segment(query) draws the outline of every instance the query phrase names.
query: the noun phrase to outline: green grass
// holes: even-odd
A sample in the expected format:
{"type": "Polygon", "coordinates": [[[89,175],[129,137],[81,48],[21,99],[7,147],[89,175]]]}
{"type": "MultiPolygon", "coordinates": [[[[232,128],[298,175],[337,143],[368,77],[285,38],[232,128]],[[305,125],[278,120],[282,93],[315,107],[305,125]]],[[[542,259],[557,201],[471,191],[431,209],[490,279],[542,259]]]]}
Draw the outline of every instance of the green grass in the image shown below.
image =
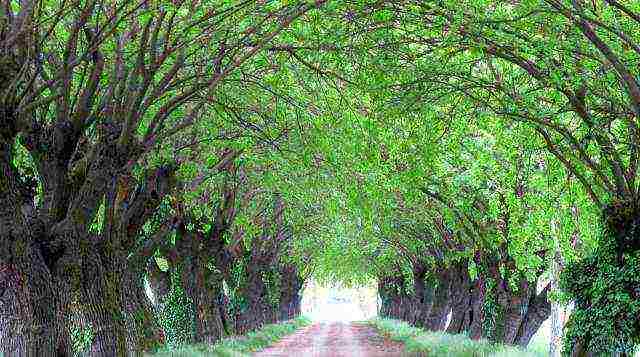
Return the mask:
{"type": "Polygon", "coordinates": [[[419,328],[413,327],[404,322],[388,319],[374,319],[369,321],[380,333],[395,341],[402,342],[405,346],[406,352],[411,354],[424,355],[431,357],[447,356],[456,357],[513,357],[517,356],[528,357],[541,357],[546,356],[546,353],[497,344],[484,340],[473,340],[464,334],[454,335],[441,332],[433,332],[425,331],[419,328]]]}
{"type": "Polygon", "coordinates": [[[234,357],[247,356],[251,353],[265,348],[275,343],[285,336],[291,334],[300,328],[310,324],[310,320],[304,317],[299,317],[295,319],[277,324],[266,325],[261,329],[257,331],[249,333],[243,336],[236,336],[225,339],[212,346],[203,344],[182,346],[178,348],[162,350],[152,355],[155,357],[184,357],[207,356],[234,357]]]}

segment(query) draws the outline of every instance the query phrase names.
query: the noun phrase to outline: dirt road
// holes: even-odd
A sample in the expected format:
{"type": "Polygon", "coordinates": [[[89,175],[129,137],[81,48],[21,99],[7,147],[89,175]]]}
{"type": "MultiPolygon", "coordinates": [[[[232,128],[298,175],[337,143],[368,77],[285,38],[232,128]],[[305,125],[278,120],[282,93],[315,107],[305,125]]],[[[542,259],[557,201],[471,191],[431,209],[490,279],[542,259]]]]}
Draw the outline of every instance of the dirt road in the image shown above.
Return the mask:
{"type": "Polygon", "coordinates": [[[325,322],[311,325],[298,331],[294,334],[285,338],[273,346],[255,354],[256,357],[277,356],[334,357],[362,357],[409,356],[402,352],[403,348],[401,344],[382,337],[371,327],[365,324],[336,322],[325,322]]]}

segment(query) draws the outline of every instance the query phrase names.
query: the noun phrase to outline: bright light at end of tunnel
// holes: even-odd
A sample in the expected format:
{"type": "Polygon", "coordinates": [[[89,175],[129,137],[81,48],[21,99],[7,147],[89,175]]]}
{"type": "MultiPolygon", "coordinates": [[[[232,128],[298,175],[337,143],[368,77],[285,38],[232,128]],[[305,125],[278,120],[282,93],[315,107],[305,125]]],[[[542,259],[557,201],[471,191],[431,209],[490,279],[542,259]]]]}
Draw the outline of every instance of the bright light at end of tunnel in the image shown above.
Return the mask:
{"type": "Polygon", "coordinates": [[[331,286],[323,286],[311,280],[307,285],[303,291],[302,304],[302,314],[307,317],[315,321],[358,321],[370,319],[377,315],[377,295],[374,287],[345,288],[336,284],[331,286]]]}

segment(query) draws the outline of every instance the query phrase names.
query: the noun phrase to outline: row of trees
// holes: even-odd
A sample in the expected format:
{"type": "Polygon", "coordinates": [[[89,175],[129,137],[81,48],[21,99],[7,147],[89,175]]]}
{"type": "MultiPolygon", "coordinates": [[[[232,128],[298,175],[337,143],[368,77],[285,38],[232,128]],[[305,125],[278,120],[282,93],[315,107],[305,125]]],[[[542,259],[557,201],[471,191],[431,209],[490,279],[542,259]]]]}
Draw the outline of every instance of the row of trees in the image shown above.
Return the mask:
{"type": "Polygon", "coordinates": [[[302,225],[288,214],[306,203],[281,193],[286,184],[266,180],[274,168],[270,154],[284,147],[289,123],[277,89],[289,85],[286,72],[278,70],[289,58],[267,49],[294,36],[313,24],[324,1],[269,2],[239,1],[28,1],[5,0],[0,11],[0,173],[0,352],[7,356],[65,356],[82,349],[95,356],[137,355],[166,343],[215,342],[228,333],[242,333],[267,323],[290,318],[300,313],[300,290],[308,269],[298,269],[297,260],[309,259],[297,244],[302,225]],[[151,289],[153,298],[150,302],[144,290],[151,289]]]}
{"type": "MultiPolygon", "coordinates": [[[[636,267],[640,242],[635,228],[638,220],[637,143],[640,9],[633,1],[507,1],[380,1],[366,11],[352,12],[342,32],[349,36],[340,45],[320,44],[322,56],[307,48],[296,48],[298,55],[325,62],[327,67],[366,89],[358,101],[361,119],[340,128],[341,162],[358,163],[341,169],[346,177],[357,177],[357,182],[342,181],[345,214],[356,215],[361,220],[349,224],[351,237],[360,241],[359,252],[348,257],[360,262],[343,262],[378,280],[383,301],[383,313],[434,329],[469,332],[474,337],[485,336],[497,341],[524,345],[549,313],[549,299],[575,302],[575,309],[565,330],[564,354],[630,353],[638,344],[637,291],[636,267]],[[350,66],[332,64],[331,55],[337,53],[349,59],[350,66]],[[565,266],[559,280],[549,271],[553,265],[565,266]],[[444,327],[443,318],[451,310],[453,323],[444,327]]],[[[341,268],[326,275],[348,276],[341,268]]],[[[351,246],[337,241],[335,246],[351,246]]]]}
{"type": "Polygon", "coordinates": [[[100,1],[2,1],[0,12],[0,202],[0,346],[8,355],[66,355],[83,335],[92,354],[109,356],[153,349],[163,333],[168,341],[214,341],[227,333],[243,332],[298,312],[301,279],[309,275],[355,283],[378,279],[385,313],[434,330],[447,330],[524,346],[549,313],[551,295],[576,302],[576,310],[566,331],[566,354],[630,351],[638,342],[638,247],[637,121],[639,116],[640,10],[635,4],[611,0],[449,1],[100,1]],[[550,265],[564,265],[561,281],[548,274],[550,265]]]}

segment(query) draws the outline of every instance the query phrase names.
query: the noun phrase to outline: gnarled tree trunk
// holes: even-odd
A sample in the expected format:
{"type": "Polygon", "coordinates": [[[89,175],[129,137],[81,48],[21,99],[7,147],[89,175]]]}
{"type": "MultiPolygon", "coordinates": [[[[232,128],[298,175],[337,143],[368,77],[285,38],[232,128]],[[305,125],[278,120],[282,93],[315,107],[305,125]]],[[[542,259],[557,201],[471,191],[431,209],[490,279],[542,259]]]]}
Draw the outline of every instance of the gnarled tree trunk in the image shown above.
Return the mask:
{"type": "Polygon", "coordinates": [[[551,304],[548,298],[548,293],[551,285],[547,285],[541,292],[537,294],[533,291],[529,298],[529,301],[527,311],[520,326],[514,342],[522,347],[526,347],[529,343],[531,339],[539,329],[544,322],[550,316],[551,310],[551,304]]]}
{"type": "Polygon", "coordinates": [[[470,303],[471,309],[471,321],[469,327],[469,334],[470,338],[477,340],[481,338],[483,334],[484,315],[483,304],[486,294],[486,289],[484,277],[478,277],[474,283],[473,292],[470,303]]]}
{"type": "Polygon", "coordinates": [[[301,297],[300,292],[303,286],[303,280],[299,275],[297,269],[294,265],[284,264],[280,268],[280,288],[281,290],[280,295],[278,319],[281,321],[293,319],[300,314],[300,309],[301,297]]]}
{"type": "Polygon", "coordinates": [[[38,259],[34,256],[32,261],[20,262],[16,264],[5,264],[0,266],[0,352],[7,356],[41,356],[70,355],[71,344],[68,338],[62,295],[65,293],[59,289],[42,262],[38,263],[38,259]]]}
{"type": "Polygon", "coordinates": [[[245,304],[244,308],[236,312],[235,321],[235,327],[236,333],[243,334],[250,331],[255,330],[263,326],[264,324],[269,322],[269,301],[267,301],[267,288],[261,274],[263,270],[256,266],[249,266],[247,272],[246,281],[240,291],[245,304]]]}
{"type": "Polygon", "coordinates": [[[467,262],[459,265],[455,275],[451,281],[451,318],[446,331],[453,334],[457,334],[465,332],[469,330],[473,317],[473,312],[472,299],[474,291],[469,275],[467,262]]]}
{"type": "Polygon", "coordinates": [[[8,113],[2,112],[0,119],[0,203],[0,282],[0,352],[7,356],[32,356],[36,355],[51,356],[57,353],[64,355],[70,351],[64,316],[64,295],[52,271],[57,253],[47,249],[50,238],[46,235],[43,223],[37,218],[33,201],[35,190],[34,184],[20,175],[13,162],[13,150],[16,132],[12,130],[12,124],[3,116],[8,113]]]}
{"type": "Polygon", "coordinates": [[[435,273],[435,282],[432,295],[430,293],[431,300],[429,310],[424,320],[424,327],[432,331],[440,331],[445,329],[448,315],[451,309],[451,301],[450,297],[451,291],[451,283],[452,275],[451,268],[445,268],[435,273]]]}
{"type": "Polygon", "coordinates": [[[415,295],[407,293],[405,280],[402,275],[382,277],[378,281],[378,293],[382,301],[380,308],[379,315],[383,317],[396,319],[405,321],[412,324],[415,323],[417,317],[420,313],[420,305],[415,295]]]}
{"type": "Polygon", "coordinates": [[[125,315],[126,328],[128,332],[127,340],[128,350],[137,352],[152,351],[162,345],[162,336],[160,327],[154,314],[154,310],[150,300],[146,295],[141,272],[139,269],[130,267],[123,272],[121,294],[122,308],[125,315]]]}
{"type": "Polygon", "coordinates": [[[204,263],[203,258],[200,256],[191,277],[184,280],[186,294],[189,297],[193,304],[195,323],[195,342],[200,343],[213,344],[221,339],[224,335],[224,327],[221,312],[217,304],[219,295],[222,288],[221,281],[212,276],[214,273],[209,270],[204,263]]]}

